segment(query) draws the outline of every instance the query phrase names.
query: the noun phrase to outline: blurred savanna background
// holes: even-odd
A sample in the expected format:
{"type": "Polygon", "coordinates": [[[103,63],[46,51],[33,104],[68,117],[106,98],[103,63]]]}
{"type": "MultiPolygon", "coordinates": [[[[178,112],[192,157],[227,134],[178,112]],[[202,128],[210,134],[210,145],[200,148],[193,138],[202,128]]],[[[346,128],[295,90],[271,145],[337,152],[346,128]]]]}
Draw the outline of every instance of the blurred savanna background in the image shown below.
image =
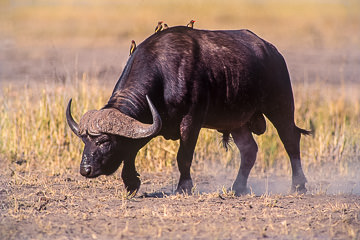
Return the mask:
{"type": "MultiPolygon", "coordinates": [[[[305,172],[310,182],[315,182],[319,178],[330,179],[336,176],[353,179],[354,184],[359,184],[360,149],[360,2],[355,0],[343,1],[307,0],[303,1],[281,0],[262,1],[232,0],[228,1],[212,0],[173,1],[157,0],[151,1],[79,0],[0,0],[0,158],[3,171],[13,177],[29,178],[40,173],[47,175],[78,174],[83,144],[68,128],[65,119],[65,108],[69,99],[73,97],[73,116],[78,120],[88,110],[101,108],[107,101],[127,61],[131,40],[135,40],[137,45],[152,34],[158,21],[163,21],[170,26],[185,25],[192,19],[196,21],[195,28],[215,30],[220,29],[249,29],[276,46],[286,59],[291,76],[296,106],[296,122],[299,127],[315,130],[313,137],[302,137],[302,158],[305,172]]],[[[194,156],[193,173],[212,170],[229,171],[232,180],[236,175],[241,158],[235,144],[228,153],[220,146],[221,136],[216,131],[202,130],[194,156]]],[[[272,174],[290,177],[290,166],[288,158],[273,126],[268,122],[266,134],[256,138],[259,146],[258,159],[250,177],[264,177],[272,174]]],[[[174,171],[178,141],[166,141],[159,136],[139,152],[136,163],[140,172],[174,171]]],[[[120,170],[115,175],[120,176],[120,170]]]]}

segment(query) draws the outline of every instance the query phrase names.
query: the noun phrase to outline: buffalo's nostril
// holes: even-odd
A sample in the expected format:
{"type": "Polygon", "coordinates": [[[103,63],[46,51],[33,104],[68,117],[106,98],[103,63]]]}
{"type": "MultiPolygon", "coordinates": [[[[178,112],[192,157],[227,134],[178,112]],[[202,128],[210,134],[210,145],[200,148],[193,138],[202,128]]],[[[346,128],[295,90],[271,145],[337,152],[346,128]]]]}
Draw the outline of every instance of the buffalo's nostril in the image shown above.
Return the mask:
{"type": "Polygon", "coordinates": [[[91,172],[91,166],[87,165],[83,165],[85,166],[80,166],[80,172],[82,176],[88,176],[91,172]]]}

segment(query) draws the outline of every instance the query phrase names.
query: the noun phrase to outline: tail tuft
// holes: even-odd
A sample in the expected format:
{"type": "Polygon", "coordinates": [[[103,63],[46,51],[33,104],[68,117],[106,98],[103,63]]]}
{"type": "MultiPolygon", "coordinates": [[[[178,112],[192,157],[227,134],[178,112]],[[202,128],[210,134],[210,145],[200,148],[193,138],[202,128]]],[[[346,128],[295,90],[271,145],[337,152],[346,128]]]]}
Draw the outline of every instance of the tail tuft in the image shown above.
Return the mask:
{"type": "Polygon", "coordinates": [[[314,131],[312,130],[308,130],[302,129],[298,127],[296,127],[299,132],[304,135],[313,135],[314,133],[314,131]]]}

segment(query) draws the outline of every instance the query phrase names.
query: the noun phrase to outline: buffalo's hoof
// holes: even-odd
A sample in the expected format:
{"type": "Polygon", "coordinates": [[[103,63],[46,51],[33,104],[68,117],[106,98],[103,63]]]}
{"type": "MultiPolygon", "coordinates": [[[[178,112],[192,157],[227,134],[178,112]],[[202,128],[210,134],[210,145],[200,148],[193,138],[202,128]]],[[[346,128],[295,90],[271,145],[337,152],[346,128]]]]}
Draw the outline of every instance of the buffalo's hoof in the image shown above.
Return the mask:
{"type": "Polygon", "coordinates": [[[188,179],[184,180],[180,180],[177,188],[175,192],[175,194],[192,194],[193,184],[191,179],[188,179]]]}
{"type": "Polygon", "coordinates": [[[305,184],[307,181],[304,175],[299,175],[301,176],[293,176],[292,183],[291,192],[294,193],[305,194],[307,191],[305,184]]]}
{"type": "Polygon", "coordinates": [[[236,192],[235,193],[235,196],[241,196],[249,194],[251,194],[250,188],[246,187],[247,186],[243,187],[234,187],[233,185],[232,191],[236,192]]]}
{"type": "Polygon", "coordinates": [[[124,180],[125,187],[126,191],[130,194],[128,195],[134,196],[136,194],[140,187],[141,183],[140,179],[137,177],[133,179],[127,179],[126,181],[124,180]]]}
{"type": "Polygon", "coordinates": [[[291,190],[292,193],[304,194],[308,191],[307,190],[305,186],[305,184],[301,184],[295,185],[293,183],[291,190]]]}

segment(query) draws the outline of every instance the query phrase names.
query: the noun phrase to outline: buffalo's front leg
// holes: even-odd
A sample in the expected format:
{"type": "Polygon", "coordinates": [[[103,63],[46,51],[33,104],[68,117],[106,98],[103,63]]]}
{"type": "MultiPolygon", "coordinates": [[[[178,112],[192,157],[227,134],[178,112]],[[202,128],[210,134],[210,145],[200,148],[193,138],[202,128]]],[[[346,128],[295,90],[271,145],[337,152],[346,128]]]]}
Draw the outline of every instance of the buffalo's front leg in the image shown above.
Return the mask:
{"type": "Polygon", "coordinates": [[[257,145],[254,139],[250,130],[246,126],[242,128],[232,131],[231,133],[235,143],[240,151],[241,157],[241,163],[239,171],[236,179],[232,187],[235,192],[236,196],[249,193],[247,186],[247,182],[249,174],[255,162],[258,149],[257,145]]]}
{"type": "Polygon", "coordinates": [[[176,193],[186,193],[190,194],[193,187],[193,185],[190,173],[190,169],[192,161],[194,151],[200,128],[199,124],[194,124],[193,117],[188,115],[184,117],[180,125],[180,145],[177,156],[177,160],[178,166],[180,173],[180,178],[177,189],[176,188],[176,193]]]}
{"type": "Polygon", "coordinates": [[[139,176],[140,176],[137,172],[135,166],[135,156],[132,156],[124,160],[124,164],[121,175],[126,189],[130,194],[134,194],[135,193],[139,190],[141,182],[139,176]]]}

